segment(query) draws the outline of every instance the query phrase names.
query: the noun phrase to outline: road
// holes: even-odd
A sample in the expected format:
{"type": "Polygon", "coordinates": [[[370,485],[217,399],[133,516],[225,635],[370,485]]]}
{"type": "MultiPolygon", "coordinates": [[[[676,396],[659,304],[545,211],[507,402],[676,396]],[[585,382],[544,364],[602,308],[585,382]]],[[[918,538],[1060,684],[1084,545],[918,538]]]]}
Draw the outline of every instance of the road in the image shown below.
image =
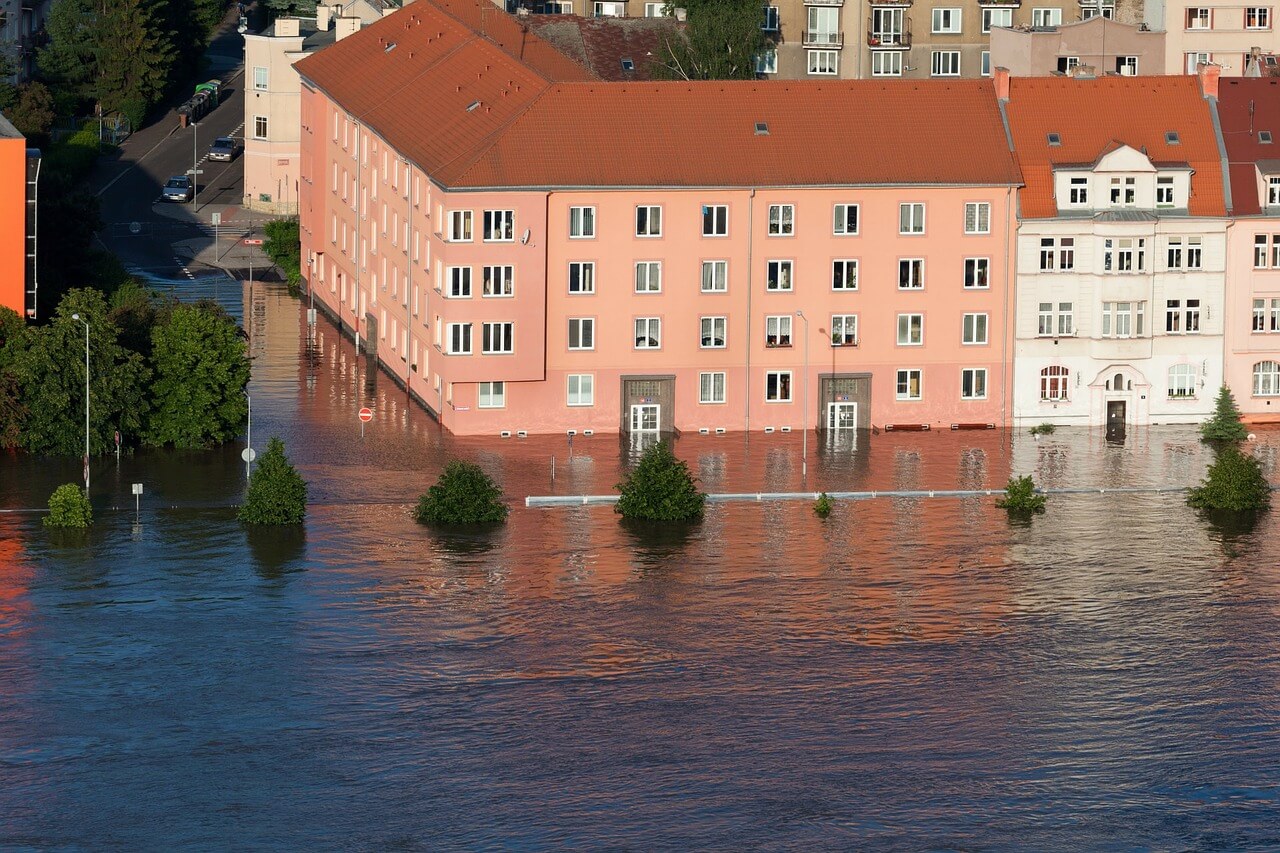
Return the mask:
{"type": "Polygon", "coordinates": [[[152,281],[177,282],[214,275],[242,278],[238,271],[251,263],[260,268],[268,264],[260,249],[247,248],[239,241],[251,231],[259,232],[264,216],[243,209],[243,154],[229,163],[208,161],[209,144],[218,136],[244,137],[243,40],[235,28],[235,16],[230,14],[206,51],[210,76],[223,79],[221,104],[192,127],[180,128],[176,110],[130,136],[113,159],[103,159],[89,181],[99,198],[104,227],[98,236],[103,245],[115,253],[132,273],[152,281]],[[186,174],[194,166],[200,170],[196,203],[181,204],[162,200],[161,189],[170,176],[186,174]],[[213,213],[220,213],[219,246],[214,249],[213,213]]]}

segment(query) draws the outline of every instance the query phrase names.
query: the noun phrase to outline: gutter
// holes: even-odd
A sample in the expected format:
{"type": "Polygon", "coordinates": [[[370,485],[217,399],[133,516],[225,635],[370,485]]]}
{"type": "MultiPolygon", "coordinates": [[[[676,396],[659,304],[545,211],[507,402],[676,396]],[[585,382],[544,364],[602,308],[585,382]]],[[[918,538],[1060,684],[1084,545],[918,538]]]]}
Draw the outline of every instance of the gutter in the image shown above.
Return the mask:
{"type": "Polygon", "coordinates": [[[1233,201],[1231,191],[1229,169],[1229,162],[1223,133],[1218,112],[1218,101],[1216,97],[1206,97],[1220,159],[1226,215],[1231,216],[1233,205],[1233,201]]]}

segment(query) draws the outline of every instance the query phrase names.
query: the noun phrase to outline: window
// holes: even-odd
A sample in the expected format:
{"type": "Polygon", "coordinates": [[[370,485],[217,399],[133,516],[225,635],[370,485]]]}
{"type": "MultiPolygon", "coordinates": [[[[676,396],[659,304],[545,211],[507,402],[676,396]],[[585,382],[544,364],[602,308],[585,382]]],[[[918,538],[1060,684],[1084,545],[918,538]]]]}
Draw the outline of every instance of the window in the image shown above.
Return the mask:
{"type": "Polygon", "coordinates": [[[1065,57],[1059,57],[1057,61],[1057,70],[1064,74],[1069,72],[1081,64],[1078,56],[1067,56],[1065,57]]]}
{"type": "Polygon", "coordinates": [[[1117,56],[1116,61],[1116,72],[1122,76],[1136,76],[1138,72],[1138,56],[1117,56]]]}
{"type": "Polygon", "coordinates": [[[594,17],[625,17],[625,2],[594,2],[594,17]]]}
{"type": "MultiPolygon", "coordinates": [[[[809,50],[808,55],[808,74],[815,75],[832,76],[838,74],[838,64],[839,50],[809,50]]],[[[821,38],[823,34],[810,34],[821,38]]]]}
{"type": "Polygon", "coordinates": [[[509,297],[513,295],[514,270],[513,266],[484,266],[483,271],[482,294],[486,297],[509,297]]]}
{"type": "Polygon", "coordinates": [[[776,74],[778,69],[777,62],[777,50],[771,47],[767,47],[755,56],[755,72],[758,74],[776,74]]]}
{"type": "Polygon", "coordinates": [[[1040,371],[1040,397],[1042,401],[1049,401],[1053,402],[1064,401],[1068,400],[1068,386],[1069,372],[1067,368],[1062,366],[1050,366],[1040,371]]]}
{"type": "Polygon", "coordinates": [[[1088,202],[1088,185],[1089,181],[1087,177],[1073,177],[1069,179],[1069,204],[1073,206],[1085,206],[1088,202]]]}
{"type": "Polygon", "coordinates": [[[452,298],[469,298],[472,294],[472,272],[471,267],[448,267],[449,279],[449,291],[448,296],[452,298]]]}
{"type": "Polygon", "coordinates": [[[594,350],[594,318],[569,318],[568,323],[568,350],[594,350]]]}
{"type": "Polygon", "coordinates": [[[923,259],[899,259],[899,274],[898,289],[903,290],[922,289],[924,285],[923,278],[923,259]]]}
{"type": "Polygon", "coordinates": [[[900,211],[899,234],[923,234],[925,229],[925,205],[921,203],[901,203],[900,211]]]}
{"type": "Polygon", "coordinates": [[[1172,207],[1174,204],[1174,179],[1170,176],[1158,176],[1156,182],[1156,207],[1172,207]]]}
{"type": "Polygon", "coordinates": [[[1207,64],[1211,62],[1211,54],[1207,52],[1190,52],[1185,54],[1186,66],[1186,74],[1196,74],[1199,64],[1207,64]]]}
{"type": "Polygon", "coordinates": [[[485,210],[483,214],[483,229],[482,234],[484,242],[508,242],[514,240],[514,211],[506,210],[485,210]]]}
{"type": "Polygon", "coordinates": [[[1271,28],[1270,7],[1247,7],[1245,11],[1245,28],[1249,30],[1267,30],[1271,28]]]}
{"type": "Polygon", "coordinates": [[[699,403],[704,404],[721,404],[725,402],[726,396],[725,392],[726,376],[725,372],[701,372],[700,376],[700,390],[699,403]]]}
{"type": "Polygon", "coordinates": [[[902,346],[917,346],[923,344],[923,314],[897,314],[897,345],[902,346]]]}
{"type": "Polygon", "coordinates": [[[661,291],[661,262],[653,261],[643,261],[635,264],[635,284],[634,288],[636,293],[657,293],[661,291]]]}
{"type": "Polygon", "coordinates": [[[727,331],[727,318],[723,316],[710,316],[700,318],[700,348],[722,348],[726,347],[727,331]]]}
{"type": "Polygon", "coordinates": [[[1069,270],[1074,268],[1074,238],[1062,237],[1064,238],[1043,237],[1040,241],[1040,271],[1069,270]]]}
{"type": "Polygon", "coordinates": [[[962,29],[962,10],[958,8],[934,8],[932,12],[932,33],[960,33],[962,29]]]}
{"type": "Polygon", "coordinates": [[[1081,13],[1081,19],[1086,20],[1100,16],[1106,19],[1113,19],[1115,14],[1115,0],[1082,0],[1081,13]]]}
{"type": "Polygon", "coordinates": [[[498,381],[496,382],[482,382],[478,384],[478,399],[477,404],[479,408],[505,408],[505,382],[498,381]]]}
{"type": "Polygon", "coordinates": [[[661,206],[654,205],[650,206],[636,206],[636,236],[651,237],[661,236],[662,231],[661,227],[662,213],[661,206]]]}
{"type": "Polygon", "coordinates": [[[932,54],[931,74],[936,77],[941,76],[960,76],[960,50],[934,50],[932,54]]]}
{"type": "Polygon", "coordinates": [[[1039,302],[1037,335],[1043,337],[1068,336],[1073,335],[1073,302],[1062,302],[1056,303],[1057,309],[1055,313],[1055,303],[1051,302],[1039,302]]]}
{"type": "Polygon", "coordinates": [[[1273,140],[1272,132],[1269,130],[1260,130],[1258,133],[1258,140],[1259,144],[1272,144],[1273,140]]]}
{"type": "Polygon", "coordinates": [[[567,378],[567,405],[573,407],[594,405],[594,374],[570,374],[567,378]]]}
{"type": "Polygon", "coordinates": [[[1191,30],[1203,30],[1212,28],[1212,10],[1206,7],[1189,7],[1186,13],[1186,29],[1191,30]]]}
{"type": "Polygon", "coordinates": [[[1269,257],[1268,248],[1268,236],[1264,234],[1256,234],[1254,243],[1255,249],[1253,266],[1257,269],[1264,269],[1268,267],[1268,261],[1269,257]]]}
{"type": "Polygon", "coordinates": [[[990,233],[990,203],[984,202],[965,204],[965,234],[985,234],[990,233]]]}
{"type": "Polygon", "coordinates": [[[1202,237],[1171,237],[1168,239],[1167,252],[1168,269],[1173,270],[1199,270],[1202,266],[1202,237]]]}
{"type": "Polygon", "coordinates": [[[1131,206],[1136,204],[1136,178],[1130,177],[1112,177],[1110,183],[1110,206],[1131,206]]]}
{"type": "MultiPolygon", "coordinates": [[[[877,51],[872,53],[872,77],[900,77],[903,73],[903,53],[899,51],[877,51]]],[[[900,34],[894,38],[900,38],[900,34]]]]}
{"type": "Polygon", "coordinates": [[[858,341],[857,331],[858,321],[857,314],[838,314],[831,317],[831,333],[833,346],[843,346],[856,345],[858,341]]]}
{"type": "Polygon", "coordinates": [[[452,355],[470,355],[472,350],[471,337],[472,327],[470,323],[449,323],[448,328],[448,353],[452,355]]]}
{"type": "Polygon", "coordinates": [[[987,395],[987,368],[963,368],[961,374],[961,399],[985,399],[987,395]]]}
{"type": "Polygon", "coordinates": [[[1104,242],[1104,271],[1126,273],[1145,270],[1145,238],[1106,238],[1104,242]]]}
{"type": "Polygon", "coordinates": [[[791,236],[794,232],[794,205],[788,204],[769,205],[768,216],[768,235],[773,236],[791,236]]]}
{"type": "Polygon", "coordinates": [[[896,400],[922,400],[922,371],[918,369],[901,369],[896,371],[896,400]]]}
{"type": "Polygon", "coordinates": [[[1102,337],[1117,338],[1142,337],[1144,333],[1144,322],[1145,302],[1102,302],[1102,337]]]}
{"type": "Polygon", "coordinates": [[[1262,361],[1253,366],[1253,396],[1275,396],[1280,395],[1280,365],[1273,361],[1262,361]]]}
{"type": "Polygon", "coordinates": [[[968,345],[984,345],[988,343],[988,313],[965,313],[962,319],[962,343],[968,345]]]}
{"type": "Polygon", "coordinates": [[[254,116],[254,139],[259,140],[266,140],[268,137],[268,119],[264,116],[254,116]]]}
{"type": "Polygon", "coordinates": [[[792,398],[791,387],[792,376],[791,371],[766,371],[766,385],[765,398],[766,402],[791,402],[792,398]]]}
{"type": "Polygon", "coordinates": [[[584,294],[594,293],[594,262],[570,262],[569,267],[569,276],[568,287],[569,293],[584,294]]]}
{"type": "Polygon", "coordinates": [[[764,19],[761,29],[769,32],[775,32],[779,30],[779,7],[767,5],[763,7],[764,19]]]}
{"type": "Polygon", "coordinates": [[[840,8],[833,6],[822,6],[812,5],[807,7],[807,19],[808,25],[803,41],[808,44],[839,47],[841,43],[840,27],[839,22],[840,8]]]}
{"type": "Polygon", "coordinates": [[[859,204],[834,204],[833,213],[833,234],[840,236],[857,235],[859,226],[859,204]]]}
{"type": "Polygon", "coordinates": [[[1012,8],[992,8],[988,7],[982,9],[982,33],[990,33],[993,27],[1011,27],[1013,23],[1013,12],[1012,8]]]}
{"type": "Polygon", "coordinates": [[[1057,26],[1062,23],[1062,8],[1034,8],[1032,11],[1032,23],[1033,27],[1046,27],[1057,26]]]}
{"type": "Polygon", "coordinates": [[[1259,298],[1252,301],[1253,315],[1252,332],[1257,333],[1273,333],[1280,332],[1280,298],[1267,299],[1259,298]]]}
{"type": "Polygon", "coordinates": [[[448,239],[452,242],[468,242],[472,240],[473,213],[469,210],[457,210],[449,212],[449,224],[448,239]]]}
{"type": "Polygon", "coordinates": [[[767,262],[767,273],[766,290],[771,291],[791,291],[793,286],[793,262],[789,260],[772,260],[767,262]]]}
{"type": "Polygon", "coordinates": [[[510,322],[484,322],[482,329],[483,340],[482,345],[482,351],[486,354],[509,354],[513,352],[513,344],[514,324],[510,322]]]}
{"type": "Polygon", "coordinates": [[[256,66],[253,69],[253,89],[265,92],[268,88],[268,68],[256,66]]]}
{"type": "Polygon", "coordinates": [[[569,237],[576,239],[595,238],[595,219],[596,211],[594,207],[588,206],[574,206],[569,209],[570,220],[569,237]]]}
{"type": "Polygon", "coordinates": [[[701,267],[701,292],[725,292],[727,288],[727,260],[713,260],[711,261],[703,261],[701,267]]]}
{"type": "Polygon", "coordinates": [[[651,318],[637,318],[634,323],[635,329],[635,349],[655,349],[661,347],[661,318],[651,318]]]}
{"type": "Polygon", "coordinates": [[[980,54],[980,76],[987,77],[991,76],[991,66],[990,51],[983,50],[980,54]]]}
{"type": "Polygon", "coordinates": [[[1267,204],[1270,206],[1280,205],[1280,177],[1268,177],[1267,196],[1267,204]]]}
{"type": "Polygon", "coordinates": [[[727,236],[728,207],[724,205],[702,205],[702,212],[703,221],[702,228],[702,236],[727,236]]]}
{"type": "Polygon", "coordinates": [[[964,289],[985,289],[989,287],[989,258],[966,258],[964,264],[964,289]]]}
{"type": "Polygon", "coordinates": [[[1195,396],[1196,372],[1194,366],[1185,364],[1171,366],[1168,372],[1168,398],[1190,398],[1195,396]]]}
{"type": "Polygon", "coordinates": [[[652,18],[657,17],[668,17],[666,10],[667,4],[664,2],[646,2],[644,5],[644,17],[652,18]]]}
{"type": "Polygon", "coordinates": [[[858,260],[834,260],[833,265],[833,276],[832,289],[838,291],[847,291],[856,290],[858,286],[858,260]]]}
{"type": "Polygon", "coordinates": [[[792,315],[787,315],[766,316],[766,347],[788,347],[792,345],[792,315]]]}
{"type": "Polygon", "coordinates": [[[1166,300],[1166,332],[1173,334],[1186,333],[1198,333],[1200,329],[1200,299],[1194,299],[1179,300],[1166,300]]]}

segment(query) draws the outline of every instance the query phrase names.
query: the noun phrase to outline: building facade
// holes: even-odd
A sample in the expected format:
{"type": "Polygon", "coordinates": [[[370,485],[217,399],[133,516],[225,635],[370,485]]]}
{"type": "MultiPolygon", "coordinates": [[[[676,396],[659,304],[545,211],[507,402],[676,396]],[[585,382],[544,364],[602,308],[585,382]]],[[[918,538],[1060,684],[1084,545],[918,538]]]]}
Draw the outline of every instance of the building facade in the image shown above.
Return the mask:
{"type": "Polygon", "coordinates": [[[1095,76],[1114,74],[1125,76],[1163,73],[1165,60],[1165,34],[1140,25],[1126,24],[1104,17],[1096,16],[1086,20],[1051,26],[1000,28],[991,32],[991,60],[994,66],[1006,68],[1012,77],[1046,76],[1056,73],[1070,74],[1083,73],[1095,76]]]}
{"type": "Polygon", "coordinates": [[[28,150],[26,140],[4,116],[0,115],[0,307],[8,308],[27,318],[35,318],[34,246],[30,241],[34,231],[34,210],[31,197],[38,152],[28,150]]]}
{"type": "Polygon", "coordinates": [[[1211,63],[1221,66],[1223,76],[1244,76],[1253,48],[1262,48],[1262,53],[1275,54],[1280,47],[1276,35],[1274,6],[1261,3],[1257,5],[1216,0],[1169,0],[1163,3],[1150,3],[1147,22],[1154,29],[1164,29],[1166,34],[1165,74],[1194,74],[1198,64],[1211,63]]]}

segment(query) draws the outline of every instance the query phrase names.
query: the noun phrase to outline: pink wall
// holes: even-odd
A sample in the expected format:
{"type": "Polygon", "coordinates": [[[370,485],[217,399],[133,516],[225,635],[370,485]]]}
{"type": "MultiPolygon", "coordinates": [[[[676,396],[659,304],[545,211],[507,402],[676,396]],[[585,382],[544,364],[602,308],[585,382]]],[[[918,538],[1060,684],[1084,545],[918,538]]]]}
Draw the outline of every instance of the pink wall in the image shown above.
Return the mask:
{"type": "Polygon", "coordinates": [[[1280,396],[1253,396],[1253,366],[1260,361],[1280,361],[1280,332],[1253,332],[1252,302],[1256,298],[1267,299],[1268,310],[1272,299],[1280,299],[1280,269],[1273,264],[1275,250],[1270,250],[1267,268],[1254,268],[1254,235],[1280,236],[1280,220],[1269,216],[1237,219],[1228,230],[1228,264],[1226,280],[1225,363],[1225,379],[1246,419],[1255,422],[1280,422],[1280,396]]]}

